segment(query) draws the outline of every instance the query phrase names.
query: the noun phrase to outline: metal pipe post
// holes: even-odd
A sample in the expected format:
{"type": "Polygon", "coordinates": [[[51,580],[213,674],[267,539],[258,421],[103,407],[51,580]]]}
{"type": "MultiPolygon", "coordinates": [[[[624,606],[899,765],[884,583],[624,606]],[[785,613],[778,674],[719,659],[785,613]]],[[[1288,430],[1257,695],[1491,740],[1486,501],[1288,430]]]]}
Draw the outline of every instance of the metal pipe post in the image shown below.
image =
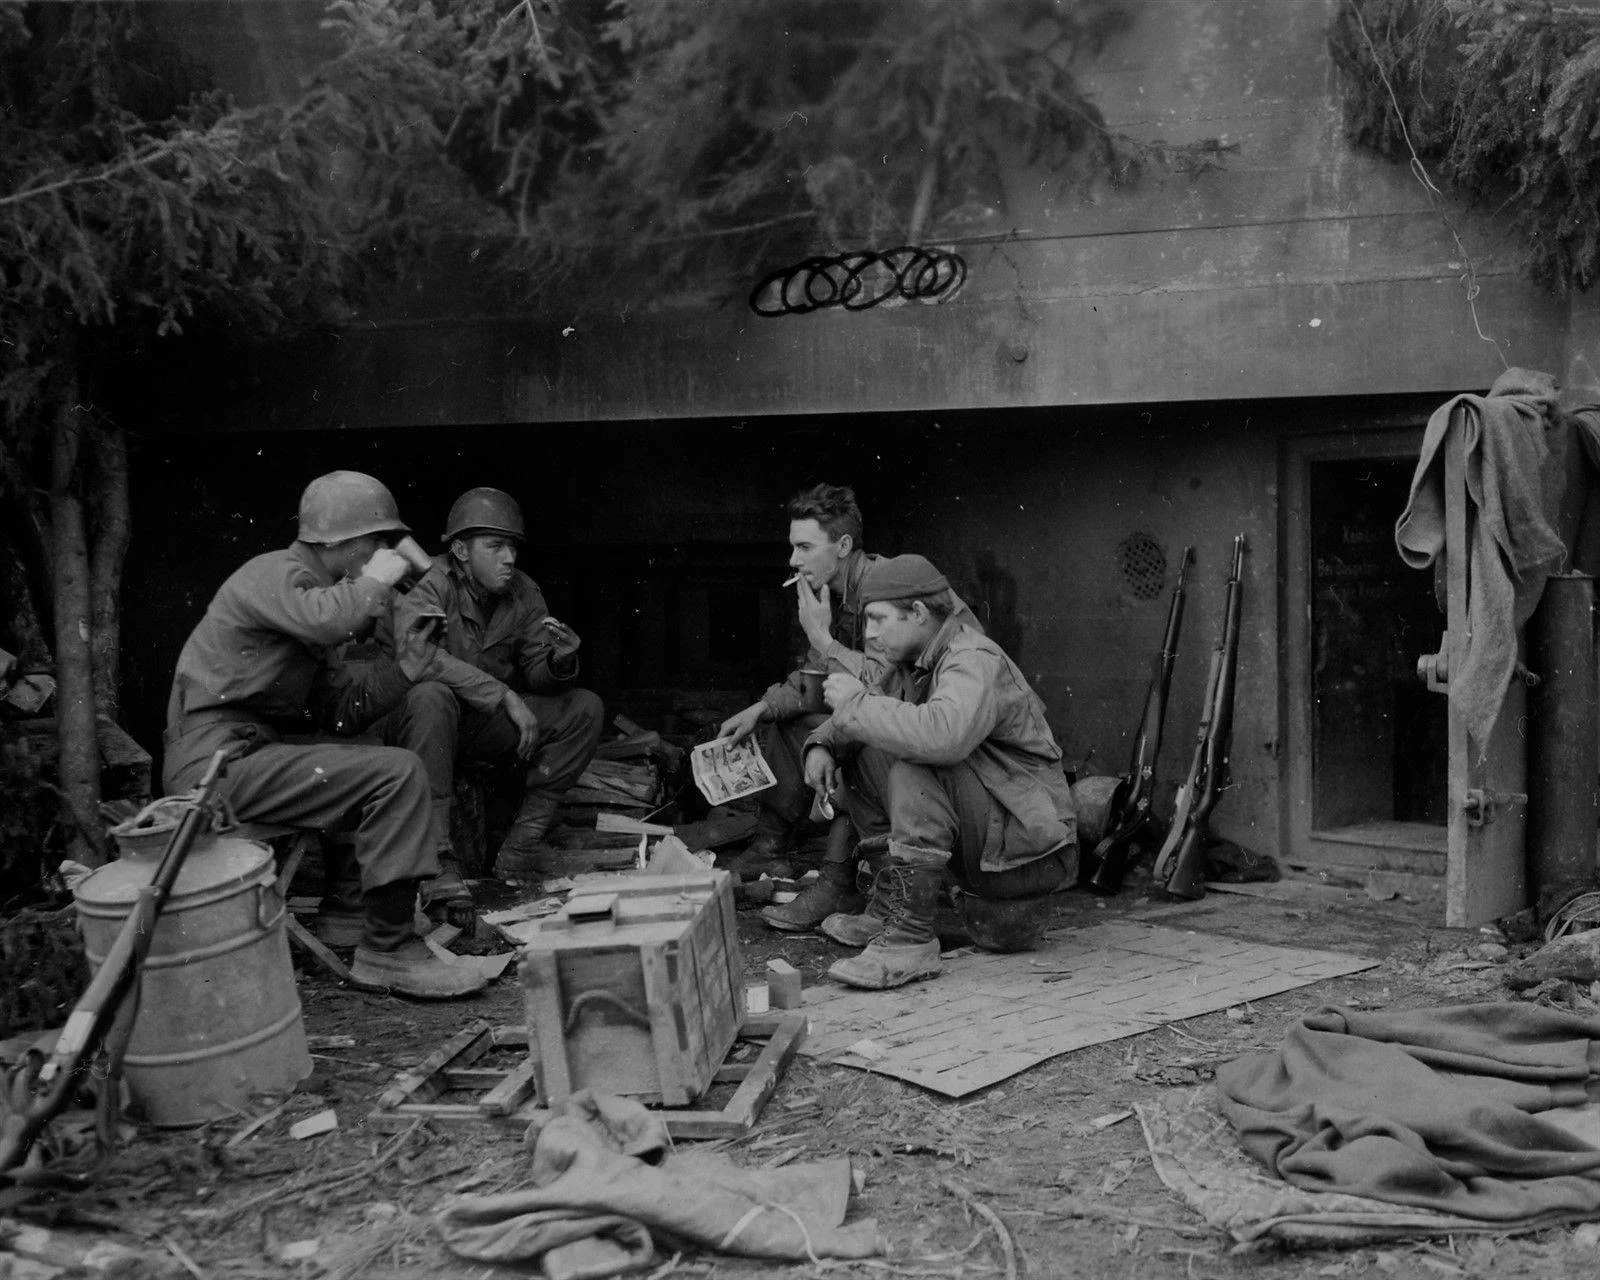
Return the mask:
{"type": "Polygon", "coordinates": [[[1552,575],[1527,628],[1527,667],[1540,678],[1528,697],[1528,811],[1527,860],[1529,879],[1539,920],[1544,921],[1572,897],[1597,886],[1597,825],[1600,819],[1600,715],[1594,632],[1594,578],[1583,573],[1552,575]]]}

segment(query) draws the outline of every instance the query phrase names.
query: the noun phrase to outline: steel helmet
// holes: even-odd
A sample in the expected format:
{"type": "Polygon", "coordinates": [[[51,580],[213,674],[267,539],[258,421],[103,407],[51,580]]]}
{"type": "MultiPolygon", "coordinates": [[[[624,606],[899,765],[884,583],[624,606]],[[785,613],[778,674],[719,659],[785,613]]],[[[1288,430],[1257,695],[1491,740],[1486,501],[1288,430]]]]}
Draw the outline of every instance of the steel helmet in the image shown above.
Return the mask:
{"type": "Polygon", "coordinates": [[[411,531],[400,519],[396,501],[389,489],[375,477],[354,471],[336,471],[316,478],[307,486],[300,500],[297,538],[308,543],[331,544],[373,533],[390,532],[404,535],[411,531]]]}
{"type": "Polygon", "coordinates": [[[1081,848],[1091,849],[1110,832],[1126,804],[1129,787],[1126,778],[1114,776],[1091,776],[1072,783],[1071,793],[1076,811],[1078,836],[1081,848]]]}
{"type": "Polygon", "coordinates": [[[524,522],[519,504],[506,492],[490,487],[477,487],[464,492],[454,503],[449,513],[443,539],[447,543],[468,533],[498,533],[520,540],[524,539],[524,522]]]}

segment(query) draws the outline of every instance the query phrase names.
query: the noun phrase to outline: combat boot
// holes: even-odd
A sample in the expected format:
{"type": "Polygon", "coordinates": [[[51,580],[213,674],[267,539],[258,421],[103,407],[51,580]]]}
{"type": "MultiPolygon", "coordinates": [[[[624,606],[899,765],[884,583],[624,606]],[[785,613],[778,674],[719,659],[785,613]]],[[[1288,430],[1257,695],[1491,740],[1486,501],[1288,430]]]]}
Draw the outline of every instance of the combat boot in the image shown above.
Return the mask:
{"type": "Polygon", "coordinates": [[[408,879],[382,884],[362,894],[366,917],[366,929],[351,966],[351,976],[358,982],[387,988],[393,993],[421,999],[450,999],[474,994],[487,986],[487,979],[469,968],[449,964],[434,954],[417,934],[414,918],[418,881],[408,879]]]}
{"type": "Polygon", "coordinates": [[[441,870],[439,875],[423,883],[420,895],[421,908],[436,923],[445,923],[469,931],[474,927],[476,919],[476,903],[461,874],[455,857],[440,857],[441,870]]]}
{"type": "Polygon", "coordinates": [[[827,916],[820,924],[819,931],[831,940],[850,947],[863,947],[885,927],[889,918],[890,861],[885,851],[885,841],[882,837],[862,842],[857,851],[862,861],[856,873],[858,890],[865,888],[865,903],[858,913],[852,914],[843,911],[827,916]]]}
{"type": "Polygon", "coordinates": [[[454,999],[474,994],[487,986],[487,979],[472,969],[447,963],[432,952],[421,939],[413,935],[398,947],[387,951],[374,951],[363,945],[356,949],[350,975],[357,981],[387,988],[393,993],[420,999],[454,999]]]}
{"type": "Polygon", "coordinates": [[[313,934],[327,946],[351,950],[361,944],[367,920],[358,871],[350,847],[344,842],[325,837],[320,841],[324,876],[324,894],[312,924],[313,934]]]}
{"type": "Polygon", "coordinates": [[[543,844],[544,837],[554,822],[560,803],[559,798],[545,793],[530,791],[525,795],[518,813],[499,849],[494,864],[494,873],[497,878],[511,884],[536,884],[549,872],[543,844]]]}
{"type": "Polygon", "coordinates": [[[846,985],[877,990],[899,987],[919,978],[936,976],[940,968],[940,945],[933,926],[947,858],[920,851],[912,856],[897,855],[894,865],[879,878],[890,881],[882,895],[891,910],[886,926],[858,954],[838,961],[828,969],[829,976],[846,985]]]}
{"type": "Polygon", "coordinates": [[[716,865],[720,869],[731,871],[742,881],[757,880],[764,874],[774,879],[788,878],[793,869],[788,857],[791,845],[794,824],[787,822],[766,810],[762,810],[755,835],[742,851],[726,860],[719,860],[716,865]]]}
{"type": "Polygon", "coordinates": [[[817,879],[789,903],[767,907],[760,913],[770,927],[783,932],[807,932],[816,928],[831,915],[852,915],[864,910],[866,902],[856,887],[856,864],[854,830],[848,819],[841,815],[830,828],[828,848],[817,879]]]}

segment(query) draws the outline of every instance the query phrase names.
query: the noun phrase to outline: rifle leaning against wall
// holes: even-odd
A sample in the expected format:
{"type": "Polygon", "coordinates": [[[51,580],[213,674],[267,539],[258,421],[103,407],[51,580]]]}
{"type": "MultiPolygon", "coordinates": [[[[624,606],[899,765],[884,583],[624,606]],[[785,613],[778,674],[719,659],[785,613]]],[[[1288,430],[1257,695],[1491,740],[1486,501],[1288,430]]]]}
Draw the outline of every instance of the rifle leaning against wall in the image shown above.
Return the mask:
{"type": "Polygon", "coordinates": [[[1231,573],[1227,586],[1222,636],[1212,656],[1194,753],[1187,779],[1178,791],[1172,825],[1154,866],[1153,878],[1169,895],[1194,900],[1204,896],[1205,851],[1212,812],[1231,780],[1229,765],[1242,605],[1242,573],[1245,539],[1242,533],[1235,537],[1231,573]]]}
{"type": "Polygon", "coordinates": [[[1149,830],[1154,785],[1186,597],[1186,573],[1195,548],[1186,545],[1180,560],[1161,647],[1153,659],[1151,680],[1128,771],[1113,794],[1106,835],[1096,844],[1091,856],[1093,869],[1085,883],[1094,894],[1111,895],[1119,890],[1137,840],[1149,830]]]}

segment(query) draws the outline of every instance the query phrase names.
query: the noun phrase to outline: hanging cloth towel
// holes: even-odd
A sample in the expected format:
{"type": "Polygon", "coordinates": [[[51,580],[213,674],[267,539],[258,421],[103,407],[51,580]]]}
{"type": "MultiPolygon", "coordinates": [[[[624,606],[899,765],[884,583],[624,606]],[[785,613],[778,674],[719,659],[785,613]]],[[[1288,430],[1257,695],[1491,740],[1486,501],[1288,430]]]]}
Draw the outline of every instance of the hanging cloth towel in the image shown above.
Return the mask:
{"type": "Polygon", "coordinates": [[[1435,411],[1428,422],[1406,509],[1397,521],[1395,539],[1400,557],[1413,568],[1426,568],[1443,558],[1445,547],[1444,445],[1455,436],[1463,449],[1468,510],[1468,635],[1462,660],[1449,671],[1449,697],[1465,720],[1471,739],[1482,756],[1515,667],[1519,631],[1541,598],[1546,578],[1563,565],[1568,551],[1552,523],[1545,471],[1548,451],[1545,435],[1556,400],[1556,385],[1550,374],[1512,368],[1497,379],[1486,397],[1459,395],[1435,411]]]}

